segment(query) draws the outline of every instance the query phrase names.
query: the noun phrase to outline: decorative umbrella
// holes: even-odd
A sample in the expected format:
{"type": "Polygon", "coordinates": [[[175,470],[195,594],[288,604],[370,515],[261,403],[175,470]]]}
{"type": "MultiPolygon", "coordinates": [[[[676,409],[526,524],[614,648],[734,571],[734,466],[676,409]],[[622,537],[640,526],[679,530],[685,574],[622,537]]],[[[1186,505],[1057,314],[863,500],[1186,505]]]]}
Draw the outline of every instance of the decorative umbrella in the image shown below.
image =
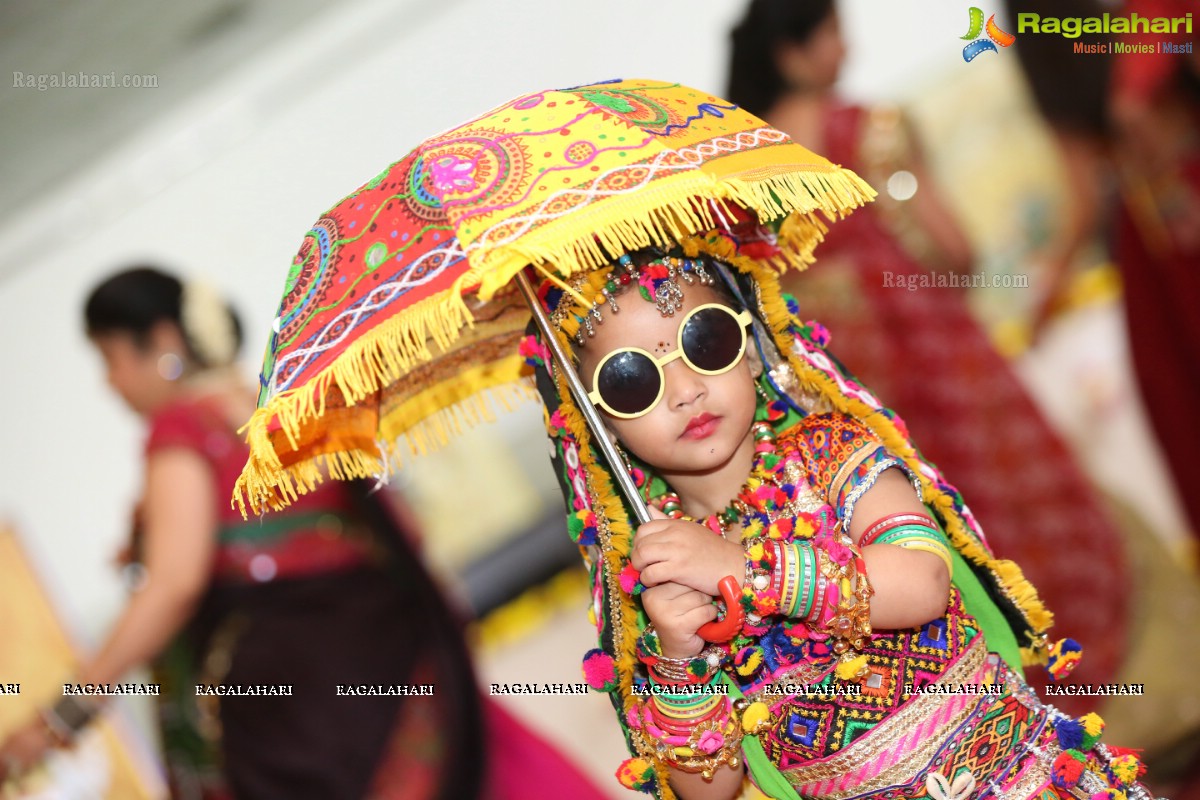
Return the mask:
{"type": "MultiPolygon", "coordinates": [[[[261,376],[260,407],[247,426],[251,455],[234,492],[242,512],[282,507],[329,475],[339,479],[380,475],[398,455],[396,443],[403,438],[417,454],[491,412],[491,401],[505,408],[532,390],[520,380],[524,362],[517,347],[531,310],[594,430],[601,424],[533,292],[529,277],[552,280],[567,290],[570,275],[608,263],[624,252],[653,245],[665,246],[713,231],[746,233],[745,220],[776,226],[783,253],[771,256],[776,269],[806,264],[825,230],[820,214],[831,220],[868,201],[874,192],[855,175],[821,158],[733,104],[683,85],[626,79],[521,96],[422,144],[335,205],[307,233],[288,275],[261,376]]],[[[625,470],[612,470],[642,521],[649,517],[625,470]]],[[[612,464],[619,464],[604,435],[593,437],[612,464]]]]}

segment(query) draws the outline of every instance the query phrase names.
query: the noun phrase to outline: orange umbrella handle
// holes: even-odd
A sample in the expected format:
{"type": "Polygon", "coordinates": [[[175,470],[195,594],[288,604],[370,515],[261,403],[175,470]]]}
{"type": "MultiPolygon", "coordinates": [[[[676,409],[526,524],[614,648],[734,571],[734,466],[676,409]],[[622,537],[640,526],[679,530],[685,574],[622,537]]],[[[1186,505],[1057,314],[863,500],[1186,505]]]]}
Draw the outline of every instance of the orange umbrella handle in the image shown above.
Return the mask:
{"type": "Polygon", "coordinates": [[[737,580],[732,576],[726,576],[719,581],[718,586],[721,597],[725,604],[726,612],[723,619],[704,624],[697,630],[697,634],[706,641],[716,643],[729,641],[744,625],[745,613],[740,602],[741,594],[737,580]]]}

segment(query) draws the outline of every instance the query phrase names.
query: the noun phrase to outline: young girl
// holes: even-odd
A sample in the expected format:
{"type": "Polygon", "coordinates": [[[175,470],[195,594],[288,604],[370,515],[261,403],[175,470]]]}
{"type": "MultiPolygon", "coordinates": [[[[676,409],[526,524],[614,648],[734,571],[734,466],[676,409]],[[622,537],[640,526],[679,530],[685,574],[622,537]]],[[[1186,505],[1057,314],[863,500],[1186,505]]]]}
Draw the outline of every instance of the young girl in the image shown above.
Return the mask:
{"type": "MultiPolygon", "coordinates": [[[[589,556],[595,580],[594,616],[602,646],[585,656],[584,673],[595,688],[611,692],[633,755],[617,772],[624,785],[663,797],[972,798],[1146,797],[1135,756],[1097,743],[1103,724],[1094,714],[1075,721],[1041,702],[1020,677],[1021,658],[1044,652],[1045,611],[1014,565],[992,559],[960,497],[909,445],[901,422],[822,352],[823,329],[799,324],[770,273],[739,252],[738,238],[687,239],[681,251],[627,254],[614,265],[576,277],[569,293],[547,282],[539,296],[564,335],[574,340],[580,375],[656,518],[639,526],[614,492],[609,473],[591,450],[582,420],[537,341],[524,348],[537,370],[575,538],[589,556]],[[718,634],[704,627],[719,614],[713,601],[730,575],[740,591],[724,611],[733,630],[718,634]]],[[[1059,645],[1049,654],[1060,674],[1077,655],[1059,645]]],[[[761,251],[770,234],[760,228],[751,238],[761,251]]]]}

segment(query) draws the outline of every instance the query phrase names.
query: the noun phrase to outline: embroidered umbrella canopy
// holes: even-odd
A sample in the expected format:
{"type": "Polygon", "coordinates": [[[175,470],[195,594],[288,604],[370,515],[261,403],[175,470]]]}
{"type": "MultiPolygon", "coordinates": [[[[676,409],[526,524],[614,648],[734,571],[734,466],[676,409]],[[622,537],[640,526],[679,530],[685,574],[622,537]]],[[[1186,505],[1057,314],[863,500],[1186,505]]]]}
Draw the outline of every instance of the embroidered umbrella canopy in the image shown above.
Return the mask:
{"type": "Polygon", "coordinates": [[[529,288],[528,273],[563,284],[573,273],[601,266],[628,250],[706,235],[752,236],[744,222],[773,225],[783,250],[770,249],[773,267],[803,266],[825,230],[822,217],[833,219],[868,201],[874,192],[855,175],[819,157],[735,105],[686,86],[646,80],[623,80],[524,95],[425,142],[335,205],[306,234],[288,275],[261,376],[259,409],[246,427],[252,454],[234,491],[242,511],[282,507],[330,474],[337,479],[378,475],[396,458],[400,439],[420,453],[466,424],[488,416],[493,402],[505,407],[531,390],[520,381],[523,362],[517,346],[531,313],[515,284],[529,288]]]}

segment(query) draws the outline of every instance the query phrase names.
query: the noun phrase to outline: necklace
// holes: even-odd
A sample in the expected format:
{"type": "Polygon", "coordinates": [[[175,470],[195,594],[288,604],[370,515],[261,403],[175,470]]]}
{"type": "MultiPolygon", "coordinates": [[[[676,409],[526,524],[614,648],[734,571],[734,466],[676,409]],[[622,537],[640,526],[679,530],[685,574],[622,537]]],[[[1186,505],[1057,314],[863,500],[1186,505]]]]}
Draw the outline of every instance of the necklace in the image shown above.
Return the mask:
{"type": "MultiPolygon", "coordinates": [[[[758,421],[751,426],[751,434],[755,443],[755,456],[749,477],[737,495],[721,510],[704,518],[700,523],[720,536],[725,536],[734,524],[749,513],[757,504],[756,500],[757,490],[765,483],[776,485],[774,479],[774,469],[778,461],[776,454],[776,434],[769,422],[758,421]]],[[[658,497],[658,508],[670,518],[697,521],[684,513],[678,493],[668,491],[658,497]]]]}

